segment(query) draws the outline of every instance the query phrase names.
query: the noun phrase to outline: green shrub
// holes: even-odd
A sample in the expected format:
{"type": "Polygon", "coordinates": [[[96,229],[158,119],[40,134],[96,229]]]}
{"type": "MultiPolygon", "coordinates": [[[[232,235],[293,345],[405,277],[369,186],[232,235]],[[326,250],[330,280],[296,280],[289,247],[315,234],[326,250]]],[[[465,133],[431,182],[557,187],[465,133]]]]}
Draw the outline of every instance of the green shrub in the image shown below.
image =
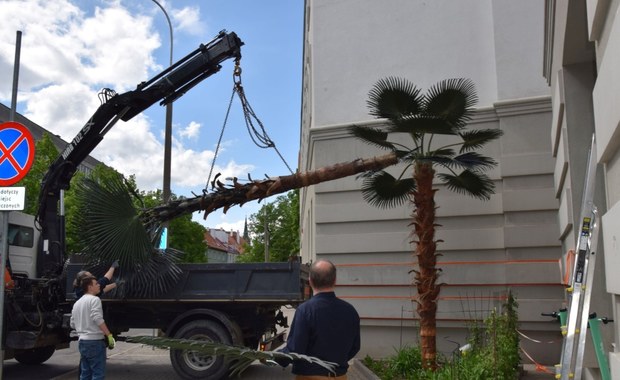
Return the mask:
{"type": "Polygon", "coordinates": [[[408,346],[397,351],[394,356],[380,360],[375,360],[368,356],[362,362],[382,380],[478,380],[482,379],[497,380],[517,379],[520,360],[519,353],[519,337],[517,331],[517,324],[518,320],[517,309],[518,305],[510,291],[501,314],[494,311],[485,319],[484,324],[474,323],[469,328],[470,337],[468,341],[472,348],[449,362],[440,357],[438,361],[440,367],[435,373],[422,368],[420,348],[408,346]]]}

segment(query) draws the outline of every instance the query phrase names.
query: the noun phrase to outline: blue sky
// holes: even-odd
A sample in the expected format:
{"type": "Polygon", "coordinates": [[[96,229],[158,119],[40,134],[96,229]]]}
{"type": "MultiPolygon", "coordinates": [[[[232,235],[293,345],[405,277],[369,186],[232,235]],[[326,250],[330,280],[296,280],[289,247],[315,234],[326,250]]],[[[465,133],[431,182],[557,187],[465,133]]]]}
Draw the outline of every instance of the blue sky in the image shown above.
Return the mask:
{"type": "MultiPolygon", "coordinates": [[[[77,0],[24,0],[20,1],[2,0],[0,6],[3,22],[0,26],[0,102],[10,106],[10,100],[16,30],[22,30],[22,43],[18,111],[69,142],[98,107],[97,92],[105,86],[120,93],[133,89],[139,82],[149,79],[168,66],[170,49],[168,24],[163,13],[152,0],[77,0]]],[[[271,138],[292,169],[296,170],[299,145],[303,27],[303,1],[299,0],[203,0],[160,0],[172,20],[174,38],[173,60],[177,61],[211,39],[222,29],[237,33],[245,44],[242,48],[242,81],[248,100],[271,138]]],[[[178,195],[192,196],[200,193],[205,185],[233,87],[233,61],[228,60],[219,73],[208,78],[174,103],[173,128],[172,191],[178,195]]],[[[164,106],[155,105],[127,123],[119,122],[93,152],[94,156],[127,175],[134,174],[141,189],[148,190],[162,187],[164,106]]],[[[248,134],[239,102],[234,100],[214,172],[221,172],[224,177],[235,176],[246,178],[248,173],[255,179],[290,173],[275,151],[256,147],[248,134]]],[[[260,205],[255,202],[228,210],[227,216],[218,211],[202,222],[202,214],[193,218],[208,226],[242,230],[244,218],[259,210],[260,205]]]]}

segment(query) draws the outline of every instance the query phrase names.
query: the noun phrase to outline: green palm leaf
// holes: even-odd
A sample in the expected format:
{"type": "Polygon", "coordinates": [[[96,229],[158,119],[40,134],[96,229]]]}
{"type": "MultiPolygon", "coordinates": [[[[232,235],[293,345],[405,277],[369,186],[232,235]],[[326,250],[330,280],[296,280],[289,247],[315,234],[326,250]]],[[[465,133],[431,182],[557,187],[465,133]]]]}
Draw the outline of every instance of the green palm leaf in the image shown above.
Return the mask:
{"type": "Polygon", "coordinates": [[[413,115],[404,117],[396,121],[394,121],[392,125],[388,127],[389,132],[395,132],[408,133],[413,135],[430,134],[457,135],[457,130],[451,122],[443,118],[432,115],[413,115]]]}
{"type": "Polygon", "coordinates": [[[392,120],[400,118],[404,116],[418,114],[421,109],[421,103],[423,98],[420,94],[420,90],[408,80],[394,77],[388,77],[378,81],[373,87],[369,93],[369,99],[367,103],[371,115],[380,118],[386,118],[392,120]]]}
{"type": "Polygon", "coordinates": [[[349,128],[349,132],[354,136],[369,144],[385,149],[394,149],[394,146],[391,142],[387,141],[388,133],[384,131],[377,128],[373,128],[361,126],[354,125],[349,128]]]}
{"type": "Polygon", "coordinates": [[[446,120],[457,128],[463,128],[470,118],[473,111],[473,107],[477,101],[477,97],[474,84],[471,80],[462,78],[454,78],[441,81],[430,88],[424,98],[424,108],[425,114],[436,116],[446,120]]]}
{"type": "Polygon", "coordinates": [[[335,374],[336,363],[325,361],[315,357],[294,353],[287,353],[275,351],[258,351],[243,347],[232,346],[216,342],[211,342],[207,341],[147,336],[136,336],[132,337],[127,337],[126,341],[132,343],[139,343],[162,348],[182,350],[188,350],[202,353],[206,355],[220,356],[230,361],[231,376],[239,375],[245,370],[256,360],[278,360],[292,361],[301,360],[318,365],[335,374]]]}
{"type": "Polygon", "coordinates": [[[478,149],[482,147],[487,143],[500,137],[503,135],[503,131],[496,129],[482,129],[480,130],[473,130],[460,133],[460,135],[463,140],[463,144],[461,148],[461,152],[470,151],[474,149],[478,149]]]}
{"type": "Polygon", "coordinates": [[[497,162],[492,158],[482,155],[476,152],[468,152],[459,155],[453,158],[453,163],[463,168],[471,170],[490,169],[496,166],[497,162]]]}
{"type": "Polygon", "coordinates": [[[123,280],[124,285],[118,287],[115,293],[117,297],[128,297],[132,296],[145,297],[160,295],[174,285],[180,277],[181,271],[177,265],[181,252],[170,249],[163,251],[155,248],[154,241],[158,235],[158,227],[149,232],[140,220],[138,211],[135,207],[129,190],[120,175],[103,179],[99,182],[87,177],[77,183],[76,192],[77,213],[71,221],[77,225],[78,237],[84,244],[84,250],[81,254],[86,258],[86,266],[96,275],[103,274],[114,260],[119,260],[120,268],[116,274],[118,279],[123,280]]]}
{"type": "Polygon", "coordinates": [[[465,170],[457,176],[452,174],[442,173],[437,174],[438,178],[452,191],[462,194],[469,195],[484,200],[488,200],[493,193],[495,186],[492,180],[487,176],[483,174],[474,172],[467,170],[465,170]]]}
{"type": "Polygon", "coordinates": [[[415,189],[415,182],[412,178],[400,179],[396,179],[390,174],[384,171],[379,171],[364,180],[362,187],[362,195],[365,200],[372,205],[383,208],[393,207],[402,204],[409,199],[409,193],[415,189]]]}
{"type": "Polygon", "coordinates": [[[98,259],[111,262],[118,259],[122,266],[145,262],[152,248],[151,238],[147,233],[139,219],[128,191],[120,177],[115,177],[102,182],[98,182],[90,178],[85,178],[78,183],[76,196],[79,211],[73,220],[81,238],[90,252],[96,253],[98,259]]]}

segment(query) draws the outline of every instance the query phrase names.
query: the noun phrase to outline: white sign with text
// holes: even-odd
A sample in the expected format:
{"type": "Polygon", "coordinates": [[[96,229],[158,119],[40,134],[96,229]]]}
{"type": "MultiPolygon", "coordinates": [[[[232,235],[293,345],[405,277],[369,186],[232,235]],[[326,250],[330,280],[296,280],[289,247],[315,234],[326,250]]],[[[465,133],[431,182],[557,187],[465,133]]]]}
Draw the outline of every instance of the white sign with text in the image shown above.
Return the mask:
{"type": "Polygon", "coordinates": [[[25,206],[25,187],[0,187],[0,211],[20,211],[24,210],[25,206]]]}

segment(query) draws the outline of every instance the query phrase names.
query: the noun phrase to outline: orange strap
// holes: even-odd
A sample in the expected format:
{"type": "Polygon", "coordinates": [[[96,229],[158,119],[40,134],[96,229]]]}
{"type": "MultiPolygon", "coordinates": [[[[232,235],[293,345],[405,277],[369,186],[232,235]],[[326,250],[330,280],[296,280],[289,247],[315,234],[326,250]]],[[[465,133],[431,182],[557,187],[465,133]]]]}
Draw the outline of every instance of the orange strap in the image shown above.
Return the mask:
{"type": "Polygon", "coordinates": [[[563,283],[565,285],[569,285],[570,283],[570,277],[571,273],[574,263],[575,257],[575,253],[572,249],[567,252],[566,256],[566,260],[564,272],[563,283]]]}
{"type": "Polygon", "coordinates": [[[552,374],[554,373],[548,367],[537,362],[520,346],[521,351],[525,354],[525,355],[535,366],[536,371],[545,373],[552,374]]]}

